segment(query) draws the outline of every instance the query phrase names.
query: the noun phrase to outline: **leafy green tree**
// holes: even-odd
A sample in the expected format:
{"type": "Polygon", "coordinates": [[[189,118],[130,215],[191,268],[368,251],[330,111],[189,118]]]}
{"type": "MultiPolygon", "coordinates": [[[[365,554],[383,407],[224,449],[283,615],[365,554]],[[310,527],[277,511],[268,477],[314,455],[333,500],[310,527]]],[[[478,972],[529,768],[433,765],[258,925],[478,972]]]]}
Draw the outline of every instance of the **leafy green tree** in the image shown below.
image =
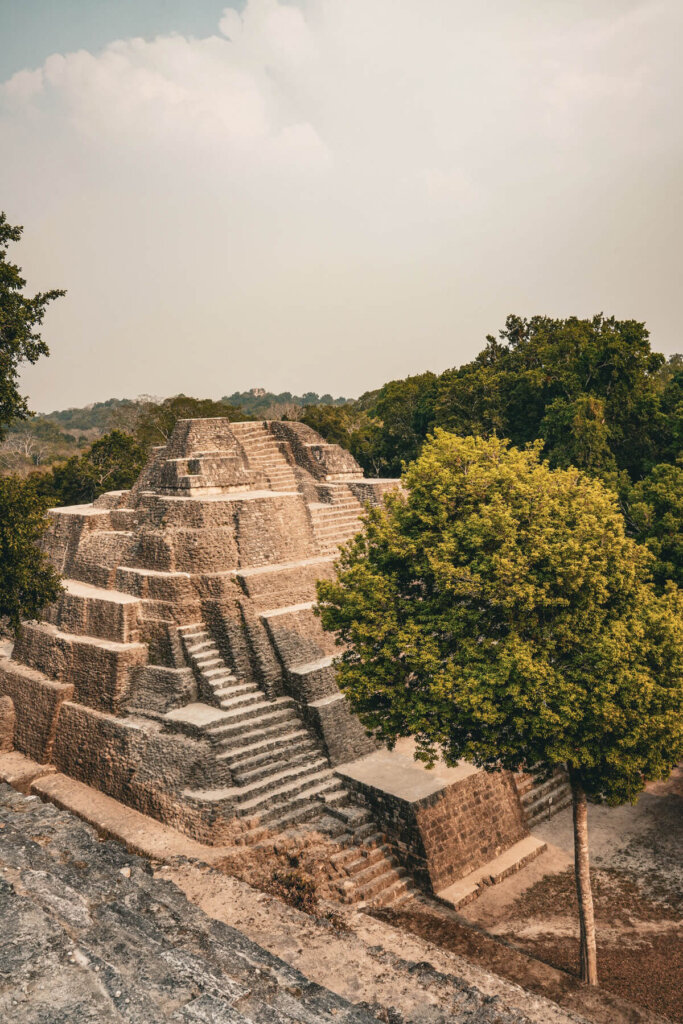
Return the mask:
{"type": "MultiPolygon", "coordinates": [[[[660,401],[662,389],[661,370],[665,357],[651,351],[646,325],[635,321],[619,321],[599,314],[590,319],[509,316],[498,339],[489,335],[485,349],[470,364],[446,373],[439,379],[435,423],[457,433],[490,436],[494,431],[521,445],[542,437],[546,440],[546,451],[552,454],[553,444],[543,431],[559,425],[560,403],[564,403],[566,427],[584,434],[569,442],[577,458],[585,448],[585,432],[592,419],[586,417],[588,398],[598,401],[605,427],[601,441],[607,443],[618,468],[637,480],[658,460],[658,431],[661,426],[660,401]]],[[[589,470],[595,453],[591,443],[587,448],[588,464],[578,466],[589,470]]],[[[599,420],[593,415],[591,429],[595,434],[599,420]]]]}
{"type": "Polygon", "coordinates": [[[661,464],[654,467],[650,474],[631,488],[626,501],[626,517],[635,537],[649,548],[654,557],[653,576],[660,588],[665,587],[667,580],[673,580],[679,587],[683,587],[683,457],[679,457],[678,465],[661,464]]]}
{"type": "Polygon", "coordinates": [[[146,461],[146,450],[134,437],[118,431],[112,431],[93,443],[87,452],[80,456],[73,456],[64,463],[53,467],[50,473],[44,474],[36,482],[37,489],[56,505],[73,505],[89,503],[106,491],[129,489],[134,484],[146,461]]]}
{"type": "Polygon", "coordinates": [[[683,355],[672,355],[668,361],[661,376],[662,388],[660,393],[658,415],[655,423],[657,451],[659,459],[663,462],[675,463],[683,448],[683,355]]]}
{"type": "Polygon", "coordinates": [[[15,632],[19,631],[21,620],[35,618],[42,608],[56,600],[61,590],[60,578],[39,545],[48,524],[46,513],[48,501],[38,494],[33,483],[13,476],[0,477],[0,618],[6,618],[15,632]]]}
{"type": "Polygon", "coordinates": [[[367,513],[365,531],[343,551],[335,580],[317,584],[323,627],[336,632],[345,649],[338,662],[338,682],[366,726],[391,747],[400,736],[415,736],[420,757],[430,762],[439,750],[450,765],[462,758],[488,770],[532,770],[543,775],[567,764],[573,796],[576,873],[580,912],[582,978],[597,983],[595,932],[588,857],[587,800],[613,805],[636,799],[647,780],[666,777],[683,754],[683,600],[673,584],[659,597],[649,581],[649,551],[627,536],[615,497],[604,485],[573,468],[552,470],[540,457],[541,443],[521,451],[500,440],[456,436],[437,429],[405,476],[406,493],[388,496],[386,504],[367,513]]]}
{"type": "Polygon", "coordinates": [[[400,476],[403,463],[416,458],[426,435],[434,420],[434,407],[438,378],[431,371],[422,374],[387,383],[380,390],[371,413],[383,425],[379,437],[381,445],[376,455],[383,461],[383,476],[400,476]]]}
{"type": "Polygon", "coordinates": [[[572,401],[562,398],[555,399],[546,409],[540,430],[549,451],[550,466],[564,468],[574,465],[591,474],[600,477],[613,483],[617,472],[616,461],[609,445],[609,430],[606,423],[603,400],[587,395],[583,395],[572,401]]]}
{"type": "Polygon", "coordinates": [[[27,400],[18,390],[19,369],[23,362],[35,363],[41,355],[50,353],[47,345],[42,339],[39,329],[42,324],[47,306],[53,300],[65,294],[63,290],[52,290],[29,297],[23,294],[26,283],[18,266],[7,259],[9,243],[20,241],[23,227],[8,224],[5,213],[0,212],[0,441],[4,436],[7,426],[14,420],[27,419],[31,414],[28,408],[27,400]]]}
{"type": "Polygon", "coordinates": [[[354,415],[351,409],[347,406],[320,405],[306,406],[300,421],[309,426],[330,443],[340,445],[350,451],[353,432],[358,418],[358,414],[354,415]]]}

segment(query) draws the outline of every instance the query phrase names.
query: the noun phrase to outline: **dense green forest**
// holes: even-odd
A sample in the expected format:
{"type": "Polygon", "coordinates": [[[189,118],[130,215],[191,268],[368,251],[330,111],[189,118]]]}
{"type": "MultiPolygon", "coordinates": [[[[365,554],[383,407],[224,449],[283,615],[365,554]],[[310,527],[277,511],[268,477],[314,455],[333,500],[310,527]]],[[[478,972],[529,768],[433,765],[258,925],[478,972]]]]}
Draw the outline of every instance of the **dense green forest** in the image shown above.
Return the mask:
{"type": "Polygon", "coordinates": [[[589,320],[534,317],[527,319],[510,315],[498,337],[488,336],[484,348],[473,361],[439,375],[429,372],[388,383],[347,406],[335,408],[317,406],[306,409],[301,418],[328,439],[349,448],[368,474],[386,476],[400,475],[403,466],[417,457],[428,433],[437,426],[460,435],[499,436],[520,447],[542,439],[544,456],[555,469],[573,465],[602,480],[615,492],[631,535],[648,544],[655,557],[654,574],[660,586],[669,578],[683,585],[683,357],[675,354],[668,359],[652,350],[646,325],[598,315],[589,320]]]}

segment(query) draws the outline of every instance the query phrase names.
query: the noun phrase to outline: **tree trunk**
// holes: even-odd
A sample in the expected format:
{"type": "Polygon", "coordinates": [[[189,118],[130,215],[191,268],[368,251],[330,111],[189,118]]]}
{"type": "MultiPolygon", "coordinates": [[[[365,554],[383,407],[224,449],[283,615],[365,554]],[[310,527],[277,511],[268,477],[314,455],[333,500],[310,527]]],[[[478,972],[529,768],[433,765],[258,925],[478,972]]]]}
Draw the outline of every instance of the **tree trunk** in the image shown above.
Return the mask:
{"type": "Polygon", "coordinates": [[[575,874],[579,909],[580,929],[580,946],[581,980],[590,985],[598,985],[596,944],[594,910],[589,869],[589,860],[586,795],[576,774],[570,768],[570,778],[572,791],[575,865],[575,874]]]}

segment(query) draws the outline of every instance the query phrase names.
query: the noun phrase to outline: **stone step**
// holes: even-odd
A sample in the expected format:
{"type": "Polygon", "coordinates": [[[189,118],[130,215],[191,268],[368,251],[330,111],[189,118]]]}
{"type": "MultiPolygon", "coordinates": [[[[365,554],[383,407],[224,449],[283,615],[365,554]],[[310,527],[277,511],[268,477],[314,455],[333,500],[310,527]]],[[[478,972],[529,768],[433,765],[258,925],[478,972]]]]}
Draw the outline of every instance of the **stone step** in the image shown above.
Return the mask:
{"type": "Polygon", "coordinates": [[[265,726],[257,724],[252,727],[231,727],[229,732],[222,736],[218,737],[215,743],[217,751],[220,755],[225,754],[228,759],[234,745],[245,745],[262,741],[268,741],[275,745],[279,744],[282,736],[289,734],[301,727],[301,722],[293,712],[286,716],[284,714],[265,726]]]}
{"type": "MultiPolygon", "coordinates": [[[[314,798],[294,807],[287,807],[280,813],[268,818],[266,829],[261,825],[246,834],[246,844],[250,845],[252,841],[251,836],[255,836],[255,841],[259,841],[271,832],[284,832],[292,828],[318,818],[329,810],[329,804],[324,803],[321,799],[314,798]]],[[[339,799],[347,799],[344,792],[339,799]]]]}
{"type": "Polygon", "coordinates": [[[210,687],[214,694],[219,690],[230,689],[239,682],[238,678],[229,671],[226,666],[222,675],[214,676],[209,679],[203,677],[203,681],[210,687]]]}
{"type": "Polygon", "coordinates": [[[313,516],[314,522],[318,528],[340,524],[355,523],[361,523],[361,519],[363,514],[363,510],[359,508],[351,509],[339,509],[333,506],[333,511],[330,512],[323,516],[313,516]]]}
{"type": "Polygon", "coordinates": [[[390,906],[394,907],[409,900],[413,897],[414,891],[407,876],[398,878],[394,883],[388,885],[378,893],[375,897],[368,901],[373,905],[386,907],[390,906]]]}
{"type": "Polygon", "coordinates": [[[217,664],[224,664],[223,658],[217,648],[206,647],[197,653],[192,652],[192,659],[198,667],[207,668],[217,664]]]}
{"type": "Polygon", "coordinates": [[[292,744],[291,742],[283,743],[262,752],[259,755],[237,765],[232,761],[230,763],[233,774],[247,781],[250,776],[257,777],[257,772],[267,772],[277,765],[283,768],[290,764],[294,764],[303,759],[317,757],[320,752],[311,739],[292,744]]]}
{"type": "MultiPolygon", "coordinates": [[[[258,814],[261,821],[266,822],[280,831],[294,822],[317,816],[332,803],[349,800],[347,791],[337,784],[332,776],[299,792],[288,800],[278,800],[277,804],[269,801],[260,803],[254,802],[253,808],[246,805],[240,805],[240,815],[258,814]]],[[[275,793],[270,793],[271,798],[279,795],[275,793]]]]}
{"type": "Polygon", "coordinates": [[[313,518],[323,521],[334,521],[348,519],[361,516],[363,511],[360,506],[344,505],[337,505],[310,506],[313,518]]]}
{"type": "Polygon", "coordinates": [[[354,831],[354,836],[357,841],[365,846],[372,845],[381,845],[386,843],[386,835],[378,830],[374,820],[371,820],[365,824],[360,826],[354,831]]]}
{"type": "Polygon", "coordinates": [[[517,871],[546,850],[546,843],[530,835],[511,846],[497,857],[437,893],[436,898],[456,910],[477,898],[481,891],[491,885],[496,884],[517,871]]]}
{"type": "Polygon", "coordinates": [[[559,791],[569,788],[569,780],[565,774],[553,776],[544,782],[533,786],[521,799],[522,805],[526,807],[540,799],[559,791]]]}
{"type": "Polygon", "coordinates": [[[218,677],[220,677],[230,673],[227,665],[221,660],[221,664],[215,667],[207,668],[202,667],[202,676],[208,681],[218,677]]]}
{"type": "Polygon", "coordinates": [[[250,800],[240,801],[237,808],[240,815],[245,817],[256,813],[262,821],[269,821],[280,815],[304,806],[317,797],[338,792],[346,798],[346,794],[330,770],[313,775],[307,775],[303,785],[296,782],[283,786],[278,790],[272,790],[250,800]]]}
{"type": "Polygon", "coordinates": [[[342,848],[339,851],[331,855],[330,861],[337,866],[343,867],[347,861],[355,858],[357,854],[358,848],[354,841],[353,836],[347,832],[342,832],[335,840],[336,844],[342,848]]]}
{"type": "Polygon", "coordinates": [[[217,649],[215,643],[207,636],[204,638],[199,638],[195,641],[189,642],[185,640],[185,647],[189,656],[196,656],[197,654],[211,650],[217,649]]]}
{"type": "Polygon", "coordinates": [[[326,759],[319,757],[314,761],[307,759],[302,763],[280,770],[275,770],[261,778],[245,784],[239,782],[240,794],[235,796],[240,804],[248,803],[253,806],[253,801],[268,800],[277,795],[295,794],[309,785],[313,780],[322,781],[332,775],[326,759]]]}
{"type": "Polygon", "coordinates": [[[300,725],[300,721],[292,709],[288,708],[279,708],[266,714],[259,714],[255,712],[247,714],[241,714],[238,721],[227,724],[222,723],[210,729],[210,737],[221,746],[221,749],[227,749],[231,741],[236,737],[240,739],[255,738],[262,736],[266,733],[280,733],[290,731],[293,727],[300,725]]]}
{"type": "Polygon", "coordinates": [[[305,740],[312,742],[309,733],[303,729],[298,729],[273,737],[267,737],[262,740],[246,745],[233,748],[229,752],[233,758],[232,762],[237,768],[249,763],[278,747],[280,743],[286,743],[294,745],[305,740]]]}
{"type": "Polygon", "coordinates": [[[343,865],[345,869],[350,876],[362,871],[371,866],[384,861],[392,857],[391,848],[384,844],[365,849],[360,847],[342,851],[346,855],[346,859],[341,859],[335,862],[343,865]]]}
{"type": "MultiPolygon", "coordinates": [[[[259,694],[263,695],[258,685],[254,683],[237,683],[234,685],[227,685],[223,687],[213,688],[213,693],[215,697],[221,698],[250,693],[259,694]]],[[[235,679],[237,677],[230,677],[235,679]]]]}
{"type": "Polygon", "coordinates": [[[278,773],[314,765],[327,765],[327,761],[320,756],[320,752],[314,749],[302,750],[295,754],[288,750],[287,753],[278,755],[273,751],[271,761],[264,761],[260,766],[247,770],[232,769],[233,777],[239,786],[249,786],[272,777],[278,773]]]}
{"type": "Polygon", "coordinates": [[[397,865],[390,853],[382,851],[381,855],[365,866],[359,867],[352,872],[346,867],[350,879],[359,889],[365,892],[374,885],[375,881],[390,872],[395,872],[396,877],[403,877],[406,873],[405,869],[397,865]]]}
{"type": "Polygon", "coordinates": [[[531,828],[540,823],[547,820],[554,815],[572,804],[572,794],[569,792],[561,795],[554,799],[552,803],[548,804],[547,799],[540,801],[538,805],[533,805],[529,808],[525,808],[527,819],[527,827],[531,828]]]}
{"type": "Polygon", "coordinates": [[[249,728],[255,728],[259,722],[267,722],[271,724],[280,718],[293,715],[293,701],[289,698],[278,698],[274,701],[267,701],[264,696],[262,702],[256,707],[246,710],[237,709],[233,711],[222,712],[220,724],[210,727],[209,733],[215,738],[235,731],[239,732],[242,727],[249,728]]]}
{"type": "Polygon", "coordinates": [[[263,695],[260,691],[256,693],[246,693],[233,696],[224,696],[219,699],[219,705],[222,710],[229,711],[233,709],[252,707],[257,704],[262,704],[263,700],[263,695]]]}
{"type": "Polygon", "coordinates": [[[362,514],[362,509],[340,509],[332,506],[329,511],[322,513],[313,513],[313,520],[317,527],[331,526],[359,521],[362,514]]]}
{"type": "Polygon", "coordinates": [[[260,613],[262,618],[270,618],[284,615],[297,614],[305,611],[309,611],[314,607],[315,601],[309,601],[296,604],[274,608],[260,613]]]}
{"type": "Polygon", "coordinates": [[[362,525],[360,518],[356,515],[341,515],[336,517],[330,516],[323,519],[315,518],[313,523],[316,534],[330,533],[333,530],[341,530],[354,527],[360,529],[362,525]]]}
{"type": "Polygon", "coordinates": [[[330,814],[346,824],[349,831],[356,834],[360,828],[373,822],[373,816],[369,810],[356,804],[351,804],[346,807],[335,808],[330,814]]]}
{"type": "Polygon", "coordinates": [[[328,540],[337,536],[356,535],[362,528],[361,520],[354,520],[347,523],[327,524],[314,524],[314,534],[318,540],[328,540]]]}
{"type": "Polygon", "coordinates": [[[338,526],[330,529],[317,527],[315,530],[315,536],[318,543],[330,542],[340,538],[349,539],[359,533],[361,529],[360,523],[356,525],[350,526],[346,529],[338,526]]]}
{"type": "MultiPolygon", "coordinates": [[[[403,883],[404,888],[408,886],[407,871],[401,867],[393,867],[385,861],[381,866],[385,867],[383,872],[374,874],[361,882],[357,886],[357,890],[365,901],[373,901],[389,888],[394,887],[399,883],[403,883]]],[[[360,875],[350,880],[357,884],[360,875]]]]}

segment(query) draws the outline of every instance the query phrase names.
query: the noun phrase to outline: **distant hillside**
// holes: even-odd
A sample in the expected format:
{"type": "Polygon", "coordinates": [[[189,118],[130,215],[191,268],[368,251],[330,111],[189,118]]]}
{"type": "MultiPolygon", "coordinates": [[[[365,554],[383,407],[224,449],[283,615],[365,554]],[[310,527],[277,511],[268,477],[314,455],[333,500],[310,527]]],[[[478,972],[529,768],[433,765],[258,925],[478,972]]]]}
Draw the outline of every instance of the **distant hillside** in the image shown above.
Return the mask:
{"type": "Polygon", "coordinates": [[[316,405],[333,406],[344,406],[349,404],[354,400],[341,397],[335,398],[330,394],[319,395],[313,392],[309,392],[302,395],[295,395],[289,392],[273,393],[261,388],[254,388],[248,391],[238,392],[223,397],[222,401],[239,407],[251,414],[273,419],[287,416],[291,418],[298,418],[297,411],[304,407],[316,405]]]}
{"type": "Polygon", "coordinates": [[[149,396],[142,396],[137,399],[122,399],[112,398],[106,401],[93,403],[80,408],[73,407],[44,414],[36,418],[53,423],[61,429],[70,433],[83,433],[90,430],[96,430],[100,433],[104,433],[111,428],[113,419],[120,418],[122,411],[135,412],[141,405],[150,401],[149,396]]]}

